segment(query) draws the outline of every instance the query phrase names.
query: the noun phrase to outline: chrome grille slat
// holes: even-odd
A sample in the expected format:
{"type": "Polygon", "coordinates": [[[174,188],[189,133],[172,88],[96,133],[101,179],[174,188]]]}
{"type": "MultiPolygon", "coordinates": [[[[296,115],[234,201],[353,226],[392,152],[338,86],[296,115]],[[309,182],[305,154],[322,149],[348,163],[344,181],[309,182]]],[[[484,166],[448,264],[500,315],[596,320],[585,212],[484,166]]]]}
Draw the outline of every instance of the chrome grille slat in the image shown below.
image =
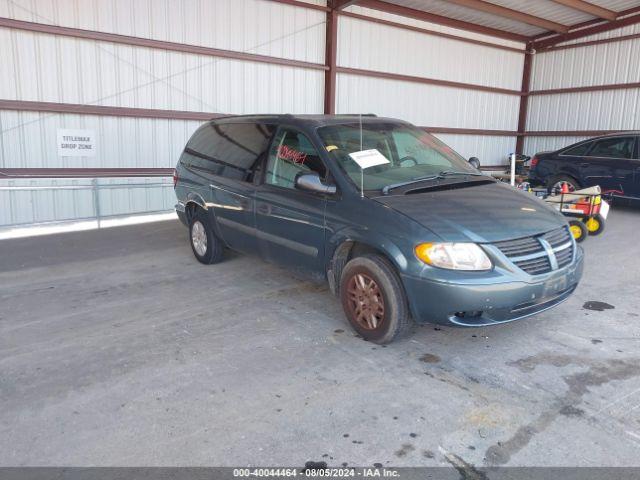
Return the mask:
{"type": "Polygon", "coordinates": [[[518,267],[530,275],[538,275],[551,272],[556,268],[562,268],[568,266],[573,261],[574,253],[574,243],[568,228],[564,227],[541,235],[494,243],[493,245],[497,248],[518,267]],[[548,246],[546,251],[544,245],[548,246]]]}
{"type": "Polygon", "coordinates": [[[570,234],[568,230],[563,227],[563,228],[547,233],[542,236],[551,246],[555,248],[555,247],[565,243],[570,242],[570,234]]]}
{"type": "Polygon", "coordinates": [[[556,252],[556,258],[558,263],[559,269],[570,264],[573,258],[573,248],[567,248],[556,252]]]}
{"type": "Polygon", "coordinates": [[[549,271],[551,267],[548,257],[545,256],[537,258],[539,259],[520,262],[514,262],[518,267],[530,274],[543,273],[549,271]]]}
{"type": "Polygon", "coordinates": [[[543,249],[539,242],[533,237],[527,237],[527,238],[494,243],[494,245],[502,251],[506,256],[516,256],[514,255],[522,256],[533,253],[539,252],[543,252],[543,249]]]}
{"type": "Polygon", "coordinates": [[[548,264],[549,262],[548,258],[545,256],[546,257],[541,257],[537,259],[527,261],[517,262],[518,265],[533,266],[548,264]]]}

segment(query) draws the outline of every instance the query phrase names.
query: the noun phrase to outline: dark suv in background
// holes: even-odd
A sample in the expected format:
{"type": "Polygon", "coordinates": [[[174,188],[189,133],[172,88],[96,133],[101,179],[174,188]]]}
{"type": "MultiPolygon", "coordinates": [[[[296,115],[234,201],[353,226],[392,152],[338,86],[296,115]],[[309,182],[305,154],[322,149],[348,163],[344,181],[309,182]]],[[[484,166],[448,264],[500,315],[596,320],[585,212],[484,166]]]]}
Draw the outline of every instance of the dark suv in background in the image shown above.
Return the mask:
{"type": "Polygon", "coordinates": [[[566,183],[570,191],[591,186],[599,185],[604,193],[608,193],[618,197],[630,199],[640,199],[640,131],[602,136],[577,143],[553,152],[537,153],[532,159],[529,177],[532,184],[547,186],[550,190],[557,189],[566,183]]]}
{"type": "Polygon", "coordinates": [[[485,176],[449,147],[421,129],[398,120],[368,116],[322,116],[265,115],[229,117],[206,122],[190,139],[175,170],[178,217],[189,227],[191,246],[197,260],[208,265],[221,260],[225,246],[266,260],[304,270],[328,281],[331,290],[339,296],[350,324],[367,340],[385,344],[408,330],[414,321],[464,326],[490,325],[515,320],[546,310],[566,299],[575,290],[582,273],[583,255],[570,234],[564,217],[535,197],[485,176]]]}

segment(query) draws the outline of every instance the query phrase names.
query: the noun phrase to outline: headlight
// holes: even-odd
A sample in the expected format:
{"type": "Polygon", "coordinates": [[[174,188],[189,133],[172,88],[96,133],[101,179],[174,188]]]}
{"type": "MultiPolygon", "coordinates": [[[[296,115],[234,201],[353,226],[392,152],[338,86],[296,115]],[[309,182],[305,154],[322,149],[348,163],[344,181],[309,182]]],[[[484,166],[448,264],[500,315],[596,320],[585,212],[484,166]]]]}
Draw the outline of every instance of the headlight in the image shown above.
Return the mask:
{"type": "Polygon", "coordinates": [[[418,258],[429,265],[445,269],[473,271],[488,270],[492,269],[492,264],[490,260],[483,250],[477,244],[471,243],[424,243],[415,246],[415,253],[418,258]]]}

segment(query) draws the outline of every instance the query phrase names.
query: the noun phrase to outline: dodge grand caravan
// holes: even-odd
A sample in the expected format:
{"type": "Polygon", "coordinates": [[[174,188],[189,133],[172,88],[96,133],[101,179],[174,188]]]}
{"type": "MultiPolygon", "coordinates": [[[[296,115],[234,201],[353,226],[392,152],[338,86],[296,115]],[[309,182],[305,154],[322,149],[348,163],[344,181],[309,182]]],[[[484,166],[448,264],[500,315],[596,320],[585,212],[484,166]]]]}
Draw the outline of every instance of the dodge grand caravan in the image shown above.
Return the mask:
{"type": "Polygon", "coordinates": [[[184,149],[174,174],[178,218],[189,227],[191,246],[197,260],[208,265],[220,261],[225,248],[257,255],[265,260],[307,270],[326,279],[332,291],[339,297],[350,325],[365,339],[384,344],[408,331],[414,321],[463,326],[491,325],[523,318],[559,304],[575,290],[583,272],[583,253],[570,234],[564,217],[533,196],[483,175],[449,147],[431,135],[403,121],[372,116],[321,116],[266,115],[225,117],[204,123],[194,134],[184,149]]]}

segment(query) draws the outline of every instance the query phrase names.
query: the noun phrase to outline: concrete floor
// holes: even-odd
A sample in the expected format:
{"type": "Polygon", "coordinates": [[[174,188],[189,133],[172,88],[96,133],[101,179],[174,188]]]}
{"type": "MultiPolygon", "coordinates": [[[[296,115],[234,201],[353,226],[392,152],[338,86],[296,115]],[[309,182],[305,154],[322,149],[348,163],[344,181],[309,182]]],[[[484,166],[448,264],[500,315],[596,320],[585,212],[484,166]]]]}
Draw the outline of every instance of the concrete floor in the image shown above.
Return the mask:
{"type": "Polygon", "coordinates": [[[302,465],[307,461],[326,461],[331,466],[368,466],[378,463],[385,466],[444,465],[463,461],[473,465],[640,466],[640,210],[613,209],[604,235],[586,240],[586,276],[575,294],[565,304],[529,320],[483,329],[420,327],[412,338],[381,348],[355,337],[345,322],[339,304],[324,287],[297,279],[288,272],[250,257],[231,255],[223,264],[203,267],[192,257],[185,230],[177,221],[45,237],[0,242],[0,465],[175,465],[302,465]],[[598,301],[613,306],[601,311],[586,309],[584,303],[598,301]]]}

